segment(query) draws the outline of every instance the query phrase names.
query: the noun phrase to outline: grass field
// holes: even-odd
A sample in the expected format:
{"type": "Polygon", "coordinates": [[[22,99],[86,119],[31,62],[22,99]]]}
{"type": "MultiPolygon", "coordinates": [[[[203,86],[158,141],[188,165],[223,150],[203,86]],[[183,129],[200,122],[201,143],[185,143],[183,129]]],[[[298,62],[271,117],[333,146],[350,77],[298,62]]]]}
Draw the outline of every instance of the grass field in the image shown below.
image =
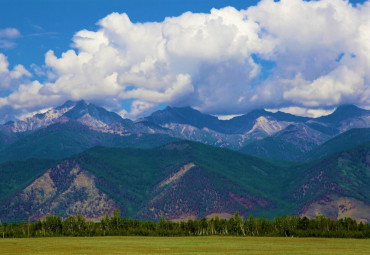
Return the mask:
{"type": "Polygon", "coordinates": [[[0,239],[0,254],[4,255],[9,254],[46,254],[50,255],[65,254],[97,254],[101,255],[108,254],[352,254],[370,254],[370,240],[348,239],[301,238],[294,238],[238,237],[133,237],[88,237],[84,238],[78,237],[74,238],[61,237],[63,238],[42,238],[20,239],[0,239]]]}

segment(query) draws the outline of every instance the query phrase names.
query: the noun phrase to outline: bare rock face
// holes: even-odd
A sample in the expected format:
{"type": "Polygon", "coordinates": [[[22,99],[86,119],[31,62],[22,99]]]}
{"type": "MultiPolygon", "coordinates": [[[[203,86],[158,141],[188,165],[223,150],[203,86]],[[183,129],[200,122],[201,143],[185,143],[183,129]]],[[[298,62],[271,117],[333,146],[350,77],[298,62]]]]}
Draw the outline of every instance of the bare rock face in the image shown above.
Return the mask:
{"type": "Polygon", "coordinates": [[[41,176],[35,180],[28,186],[17,194],[7,206],[6,210],[18,215],[22,215],[26,218],[30,217],[36,219],[44,217],[51,214],[63,216],[63,217],[81,214],[87,218],[93,220],[98,220],[106,214],[110,213],[117,207],[114,201],[107,195],[99,190],[95,184],[95,177],[85,170],[80,167],[76,162],[70,161],[63,161],[55,167],[48,170],[41,176]]]}
{"type": "Polygon", "coordinates": [[[294,123],[296,124],[291,124],[285,127],[281,130],[269,136],[266,134],[264,139],[253,141],[240,150],[248,154],[281,160],[292,160],[297,161],[302,160],[308,152],[316,148],[331,137],[330,136],[313,129],[303,123],[294,123]]]}
{"type": "Polygon", "coordinates": [[[276,133],[277,132],[282,130],[287,127],[290,123],[285,121],[280,122],[270,117],[266,117],[262,116],[257,118],[251,130],[250,129],[247,133],[259,132],[263,134],[265,135],[263,136],[270,136],[276,133]]]}

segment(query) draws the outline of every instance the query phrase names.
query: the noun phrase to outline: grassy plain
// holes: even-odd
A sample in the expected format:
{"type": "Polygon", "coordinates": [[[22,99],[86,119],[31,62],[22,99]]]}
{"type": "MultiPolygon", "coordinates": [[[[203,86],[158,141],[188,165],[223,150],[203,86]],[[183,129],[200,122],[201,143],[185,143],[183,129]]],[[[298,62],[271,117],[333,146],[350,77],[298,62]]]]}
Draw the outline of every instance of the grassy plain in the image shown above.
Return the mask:
{"type": "Polygon", "coordinates": [[[315,238],[278,238],[256,237],[75,237],[62,237],[60,238],[42,238],[20,239],[0,239],[0,254],[4,255],[19,254],[46,254],[50,255],[69,254],[96,254],[100,255],[107,254],[352,254],[370,254],[370,239],[337,239],[315,238]]]}

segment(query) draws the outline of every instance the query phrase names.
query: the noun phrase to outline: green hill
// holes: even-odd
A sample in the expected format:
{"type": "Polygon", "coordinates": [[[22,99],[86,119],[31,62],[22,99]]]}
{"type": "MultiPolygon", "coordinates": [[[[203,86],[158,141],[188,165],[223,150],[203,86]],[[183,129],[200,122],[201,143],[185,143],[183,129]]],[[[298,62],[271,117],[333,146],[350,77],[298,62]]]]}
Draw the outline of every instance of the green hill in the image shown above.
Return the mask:
{"type": "Polygon", "coordinates": [[[304,157],[307,161],[316,159],[321,158],[339,151],[346,150],[364,143],[370,140],[370,128],[356,128],[345,132],[329,140],[318,147],[307,153],[308,154],[304,157]]]}
{"type": "MultiPolygon", "coordinates": [[[[105,180],[96,182],[98,186],[122,205],[122,210],[127,210],[130,214],[140,209],[145,217],[150,216],[144,213],[145,207],[159,196],[167,197],[169,192],[186,201],[198,199],[193,208],[186,208],[187,212],[193,210],[197,217],[213,213],[222,213],[226,211],[232,213],[237,209],[244,213],[260,210],[264,207],[272,208],[285,203],[279,197],[281,175],[286,175],[281,167],[264,161],[254,157],[244,155],[230,150],[218,148],[192,142],[184,141],[149,150],[127,149],[96,148],[83,153],[77,159],[82,167],[105,180]],[[234,202],[234,206],[229,208],[223,207],[219,209],[210,204],[208,209],[204,208],[212,197],[201,199],[201,195],[203,191],[222,197],[220,203],[225,203],[230,199],[234,202]],[[190,163],[195,166],[172,183],[160,187],[160,183],[181,171],[182,167],[190,163]],[[250,202],[251,208],[243,208],[243,199],[250,202]],[[241,197],[239,202],[232,198],[231,193],[241,197]],[[264,201],[265,205],[261,207],[258,200],[264,201]],[[197,187],[196,183],[200,180],[204,180],[197,187]],[[112,187],[122,187],[113,190],[112,187]],[[142,201],[138,205],[137,201],[142,201]]],[[[166,203],[178,203],[170,199],[165,199],[158,204],[158,209],[173,206],[166,203]]]]}
{"type": "MultiPolygon", "coordinates": [[[[62,216],[75,215],[80,213],[91,219],[97,219],[117,208],[121,210],[122,216],[144,219],[158,219],[162,215],[169,219],[186,219],[218,216],[227,217],[237,211],[244,216],[251,214],[271,218],[278,215],[291,214],[308,215],[314,217],[317,211],[332,217],[343,217],[347,215],[369,222],[369,212],[370,142],[347,151],[334,154],[320,160],[304,164],[268,161],[230,150],[187,141],[180,141],[149,149],[95,147],[77,155],[60,161],[43,173],[39,171],[13,189],[12,195],[0,200],[0,216],[9,219],[25,219],[31,215],[36,219],[49,214],[56,214],[62,216]]],[[[9,168],[3,163],[0,175],[9,168]]],[[[18,176],[26,170],[18,166],[18,176]]]]}
{"type": "Polygon", "coordinates": [[[336,218],[351,217],[366,222],[370,221],[370,153],[370,141],[354,148],[336,153],[297,168],[301,173],[295,181],[290,183],[286,187],[287,191],[285,198],[293,203],[297,204],[298,214],[313,217],[321,214],[329,217],[336,218]]]}
{"type": "Polygon", "coordinates": [[[37,178],[41,176],[47,169],[58,163],[54,160],[42,159],[30,159],[23,161],[13,161],[0,164],[0,201],[4,201],[6,198],[10,197],[28,185],[37,178]]]}

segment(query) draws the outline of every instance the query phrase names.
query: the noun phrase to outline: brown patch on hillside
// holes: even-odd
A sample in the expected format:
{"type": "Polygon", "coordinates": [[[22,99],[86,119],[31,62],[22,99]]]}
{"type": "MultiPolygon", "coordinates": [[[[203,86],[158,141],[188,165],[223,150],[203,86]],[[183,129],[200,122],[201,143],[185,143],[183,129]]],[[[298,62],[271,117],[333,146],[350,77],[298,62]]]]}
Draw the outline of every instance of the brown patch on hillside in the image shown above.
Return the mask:
{"type": "Polygon", "coordinates": [[[197,216],[195,215],[190,214],[186,215],[181,215],[177,218],[171,219],[171,221],[176,222],[182,222],[186,221],[185,222],[189,220],[193,220],[197,219],[197,216]]]}
{"type": "Polygon", "coordinates": [[[178,151],[184,150],[189,147],[189,144],[185,143],[181,143],[177,144],[176,143],[173,143],[169,144],[163,147],[163,149],[172,150],[180,150],[178,151]]]}
{"type": "Polygon", "coordinates": [[[57,189],[54,182],[53,181],[50,176],[50,171],[47,171],[46,173],[37,179],[28,186],[20,195],[22,200],[28,202],[33,201],[38,204],[41,204],[45,202],[49,199],[56,194],[57,189]]]}
{"type": "Polygon", "coordinates": [[[193,167],[196,165],[193,163],[189,163],[187,164],[186,164],[179,169],[179,171],[178,171],[173,174],[168,178],[162,181],[162,182],[157,186],[162,187],[175,181],[182,177],[184,175],[193,167]]]}
{"type": "Polygon", "coordinates": [[[82,170],[76,173],[75,177],[70,185],[67,190],[66,190],[57,197],[54,200],[51,205],[51,210],[58,208],[62,204],[67,205],[66,212],[69,215],[76,215],[81,214],[86,215],[87,218],[93,220],[98,220],[107,213],[112,212],[115,208],[115,204],[113,200],[109,198],[106,194],[99,191],[96,187],[94,177],[87,172],[82,170]],[[76,193],[80,193],[83,198],[72,201],[69,201],[69,198],[74,197],[76,193]]]}
{"type": "Polygon", "coordinates": [[[110,213],[117,208],[115,203],[109,196],[98,189],[95,184],[95,177],[85,170],[80,167],[76,162],[70,161],[65,161],[50,169],[43,175],[37,179],[22,191],[18,193],[6,208],[7,213],[17,215],[25,215],[24,217],[30,217],[34,219],[42,218],[48,215],[52,214],[66,217],[72,215],[83,214],[88,220],[98,220],[106,214],[110,213]]]}
{"type": "Polygon", "coordinates": [[[160,183],[169,184],[157,186],[152,192],[152,199],[146,203],[139,210],[136,217],[141,218],[157,220],[162,216],[169,220],[186,220],[191,218],[195,218],[199,219],[211,215],[219,215],[226,218],[238,211],[243,216],[250,214],[257,210],[270,207],[271,203],[261,198],[254,197],[245,192],[238,193],[227,190],[224,186],[219,183],[215,183],[213,179],[209,177],[207,172],[200,167],[189,163],[183,167],[173,175],[160,183]]]}
{"type": "Polygon", "coordinates": [[[205,218],[210,219],[217,217],[221,219],[229,219],[234,216],[232,215],[234,214],[231,214],[226,212],[224,213],[212,213],[208,215],[205,216],[205,218]]]}
{"type": "Polygon", "coordinates": [[[229,192],[230,197],[234,199],[236,201],[243,206],[248,209],[254,208],[256,205],[255,203],[248,199],[243,197],[243,196],[229,192]]]}
{"type": "Polygon", "coordinates": [[[306,204],[299,215],[300,216],[306,216],[310,218],[313,218],[319,215],[324,215],[333,219],[338,219],[348,217],[355,219],[362,222],[369,223],[370,221],[370,204],[360,200],[350,197],[343,196],[332,193],[329,193],[325,195],[306,204]]]}

